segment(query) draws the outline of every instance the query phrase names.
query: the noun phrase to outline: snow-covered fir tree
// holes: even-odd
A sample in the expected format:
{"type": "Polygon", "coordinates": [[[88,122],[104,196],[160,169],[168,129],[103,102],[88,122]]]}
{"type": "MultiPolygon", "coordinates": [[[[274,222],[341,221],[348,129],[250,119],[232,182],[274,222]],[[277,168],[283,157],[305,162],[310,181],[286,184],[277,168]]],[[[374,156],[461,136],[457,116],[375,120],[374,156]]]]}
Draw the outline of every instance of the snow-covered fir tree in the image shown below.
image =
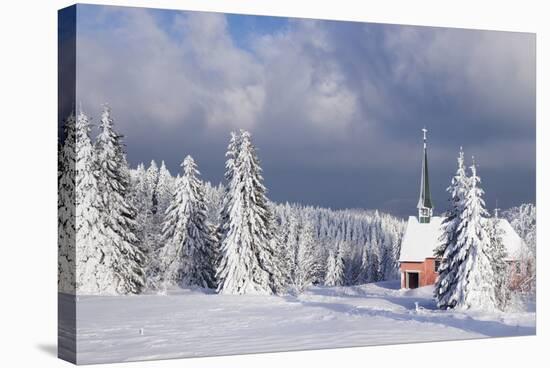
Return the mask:
{"type": "Polygon", "coordinates": [[[161,219],[163,219],[167,209],[169,206],[173,196],[174,192],[174,180],[166,166],[164,160],[163,160],[160,167],[158,171],[158,178],[156,186],[155,196],[157,204],[156,210],[159,215],[161,219]]]}
{"type": "Polygon", "coordinates": [[[300,227],[300,222],[297,211],[286,204],[287,208],[287,211],[284,216],[280,220],[280,228],[279,232],[281,239],[281,243],[278,249],[280,250],[279,260],[280,268],[285,278],[285,284],[289,287],[293,286],[296,277],[297,263],[298,243],[300,227]]]}
{"type": "Polygon", "coordinates": [[[136,215],[137,229],[136,234],[140,240],[140,247],[144,253],[148,253],[150,248],[148,237],[152,230],[150,229],[152,214],[152,202],[150,199],[146,176],[146,170],[143,164],[141,162],[131,174],[131,183],[129,199],[136,211],[136,215]]]}
{"type": "Polygon", "coordinates": [[[293,274],[293,285],[297,291],[301,291],[313,284],[319,272],[319,267],[316,256],[315,247],[315,242],[314,225],[310,219],[305,219],[301,227],[300,234],[297,244],[297,250],[295,253],[295,268],[293,274]]]}
{"type": "Polygon", "coordinates": [[[343,285],[344,271],[344,262],[340,250],[340,245],[335,249],[330,249],[327,260],[327,268],[325,278],[325,286],[339,286],[343,285]]]}
{"type": "Polygon", "coordinates": [[[76,157],[76,209],[77,221],[76,225],[77,251],[76,283],[78,292],[90,294],[101,293],[100,286],[97,282],[98,276],[110,271],[106,269],[106,264],[102,262],[102,251],[101,246],[106,240],[106,235],[102,215],[105,209],[99,187],[97,163],[90,135],[91,129],[89,118],[80,110],[77,119],[76,130],[77,134],[76,157]]]}
{"type": "Polygon", "coordinates": [[[218,216],[219,221],[218,221],[216,230],[217,238],[221,241],[227,234],[229,228],[230,212],[232,207],[231,198],[231,193],[234,192],[234,188],[229,187],[237,182],[234,178],[236,167],[237,155],[238,157],[240,146],[240,133],[234,132],[230,132],[230,139],[225,156],[226,158],[224,178],[227,185],[224,186],[224,191],[221,202],[220,212],[218,216]]]}
{"type": "Polygon", "coordinates": [[[131,186],[130,201],[136,211],[136,235],[139,240],[139,247],[146,259],[144,265],[146,277],[146,288],[155,290],[157,286],[159,267],[158,251],[160,246],[161,220],[158,219],[159,215],[154,213],[154,204],[148,177],[144,164],[140,163],[135,170],[131,171],[131,186]]]}
{"type": "Polygon", "coordinates": [[[361,265],[360,250],[352,246],[351,242],[345,241],[341,243],[341,252],[344,264],[344,278],[343,285],[354,285],[356,284],[361,272],[361,265]]]}
{"type": "Polygon", "coordinates": [[[356,279],[356,284],[363,284],[369,282],[369,255],[368,248],[369,248],[368,244],[365,244],[361,249],[360,269],[356,279]]]}
{"type": "Polygon", "coordinates": [[[144,164],[140,162],[135,170],[131,171],[132,189],[136,191],[136,196],[140,197],[145,199],[147,197],[146,178],[145,179],[146,174],[146,170],[144,164]]]}
{"type": "Polygon", "coordinates": [[[230,179],[222,213],[222,235],[221,262],[218,272],[219,285],[217,290],[221,293],[232,294],[271,294],[275,292],[276,277],[280,276],[275,259],[271,241],[273,235],[271,217],[260,165],[256,150],[251,141],[250,133],[242,130],[239,135],[233,135],[229,146],[226,178],[230,179]]]}
{"type": "Polygon", "coordinates": [[[281,260],[280,256],[282,251],[284,251],[284,247],[280,237],[279,238],[280,233],[278,230],[278,224],[273,212],[272,211],[272,204],[268,201],[268,225],[269,233],[268,237],[269,241],[268,249],[270,257],[267,263],[268,270],[271,276],[270,279],[271,288],[275,294],[284,294],[288,289],[287,279],[283,269],[281,267],[281,260]]]}
{"type": "Polygon", "coordinates": [[[460,249],[457,243],[459,233],[458,229],[461,222],[461,216],[464,211],[465,201],[465,196],[468,191],[469,181],[466,172],[464,162],[464,153],[461,146],[459,153],[458,160],[458,167],[456,173],[451,180],[451,185],[446,189],[450,196],[450,208],[446,213],[442,225],[441,245],[434,250],[434,255],[441,260],[438,271],[439,275],[435,283],[434,292],[438,307],[444,309],[452,306],[457,302],[450,302],[456,282],[458,264],[452,263],[460,249]]]}
{"type": "Polygon", "coordinates": [[[368,282],[376,282],[382,280],[380,269],[380,244],[378,238],[378,233],[375,231],[373,231],[371,237],[370,243],[367,249],[367,278],[368,282]]]}
{"type": "Polygon", "coordinates": [[[485,224],[488,215],[482,197],[484,192],[479,186],[480,180],[474,163],[471,167],[471,175],[468,181],[468,189],[464,196],[462,209],[460,213],[455,246],[446,248],[444,258],[453,270],[455,275],[454,280],[450,280],[444,299],[436,295],[438,306],[445,308],[455,308],[468,309],[473,308],[491,310],[497,308],[497,302],[495,294],[495,280],[489,252],[490,244],[490,239],[487,233],[485,224]]]}
{"type": "Polygon", "coordinates": [[[398,261],[400,257],[401,250],[401,246],[402,228],[400,223],[396,221],[387,221],[386,228],[382,230],[389,233],[388,237],[389,241],[387,245],[391,244],[392,252],[391,262],[393,265],[386,277],[387,280],[398,279],[400,276],[399,263],[398,261]]]}
{"type": "Polygon", "coordinates": [[[394,268],[394,263],[393,261],[391,244],[387,238],[383,236],[382,244],[381,248],[379,252],[380,256],[379,279],[383,280],[391,279],[394,268]]]}
{"type": "Polygon", "coordinates": [[[69,293],[76,293],[76,287],[75,270],[76,264],[75,254],[76,230],[76,225],[75,206],[76,202],[75,191],[76,161],[76,125],[74,113],[71,113],[64,122],[64,140],[59,147],[58,158],[58,288],[60,292],[69,293]]]}
{"type": "Polygon", "coordinates": [[[101,193],[104,206],[102,213],[102,222],[106,233],[105,241],[100,245],[101,261],[106,267],[106,271],[96,277],[98,293],[117,294],[140,293],[145,284],[144,265],[145,257],[138,247],[139,241],[135,233],[137,225],[135,219],[136,213],[127,196],[129,187],[129,177],[121,141],[122,136],[115,132],[109,108],[106,105],[101,116],[100,132],[96,140],[95,147],[98,170],[99,188],[101,193]]]}
{"type": "Polygon", "coordinates": [[[377,223],[378,238],[380,239],[378,255],[380,255],[380,267],[379,280],[390,280],[399,278],[400,274],[399,269],[399,265],[397,261],[399,259],[400,249],[399,231],[395,227],[395,222],[385,220],[386,215],[379,214],[380,219],[377,223]]]}
{"type": "MultiPolygon", "coordinates": [[[[286,240],[288,235],[288,229],[285,225],[285,220],[276,218],[276,216],[273,216],[272,221],[273,234],[272,243],[272,247],[274,250],[274,256],[277,263],[277,267],[280,273],[280,276],[278,280],[277,293],[283,293],[289,290],[292,283],[292,275],[294,264],[294,256],[295,254],[294,249],[290,249],[286,240]]],[[[272,206],[272,214],[275,211],[274,206],[272,206]]]]}
{"type": "Polygon", "coordinates": [[[214,229],[213,233],[214,243],[213,252],[215,260],[215,264],[219,266],[221,255],[220,245],[221,241],[219,227],[220,229],[220,218],[225,190],[224,186],[221,184],[214,186],[209,182],[204,182],[205,194],[205,201],[207,209],[207,220],[214,229]]]}
{"type": "Polygon", "coordinates": [[[207,288],[216,288],[215,274],[216,262],[214,249],[215,245],[214,230],[207,220],[206,214],[207,210],[205,199],[203,184],[198,178],[199,172],[192,156],[187,156],[182,163],[183,174],[177,185],[175,194],[171,203],[168,208],[163,227],[163,234],[162,238],[165,245],[160,253],[163,265],[163,279],[166,285],[196,286],[207,288]]]}

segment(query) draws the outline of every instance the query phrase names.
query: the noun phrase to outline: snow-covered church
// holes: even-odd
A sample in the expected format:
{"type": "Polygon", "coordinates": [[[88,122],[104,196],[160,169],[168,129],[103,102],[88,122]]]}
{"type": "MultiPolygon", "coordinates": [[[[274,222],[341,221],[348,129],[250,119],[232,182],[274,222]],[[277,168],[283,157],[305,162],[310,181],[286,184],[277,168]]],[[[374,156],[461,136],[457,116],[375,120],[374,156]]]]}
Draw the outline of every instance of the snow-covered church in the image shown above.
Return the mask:
{"type": "MultiPolygon", "coordinates": [[[[415,288],[430,285],[435,283],[438,275],[437,270],[441,261],[434,256],[434,250],[440,243],[439,239],[442,233],[441,224],[444,218],[437,216],[433,216],[433,206],[430,193],[428,170],[427,130],[423,128],[423,152],[419,201],[417,206],[418,212],[418,217],[410,216],[402,242],[399,263],[402,288],[415,288]]],[[[502,232],[502,239],[508,255],[507,263],[516,263],[522,244],[522,240],[507,220],[500,218],[498,224],[502,232]]],[[[496,210],[494,216],[498,216],[496,210]]]]}

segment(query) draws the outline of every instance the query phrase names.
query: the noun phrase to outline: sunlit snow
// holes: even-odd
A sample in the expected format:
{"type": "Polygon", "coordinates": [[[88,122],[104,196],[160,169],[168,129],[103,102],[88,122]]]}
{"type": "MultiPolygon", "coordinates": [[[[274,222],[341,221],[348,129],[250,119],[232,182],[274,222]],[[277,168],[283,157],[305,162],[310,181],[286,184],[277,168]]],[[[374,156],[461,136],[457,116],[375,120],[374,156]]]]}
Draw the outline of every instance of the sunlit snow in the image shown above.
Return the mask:
{"type": "MultiPolygon", "coordinates": [[[[527,311],[495,313],[445,311],[437,310],[432,296],[433,286],[410,290],[399,290],[399,282],[392,281],[345,287],[313,287],[298,296],[221,295],[206,293],[201,290],[172,290],[166,295],[98,296],[79,296],[77,302],[77,355],[79,364],[232,354],[404,343],[505,336],[531,335],[535,333],[535,312],[533,302],[527,303],[527,311]]],[[[61,295],[61,311],[72,297],[61,295]]]]}

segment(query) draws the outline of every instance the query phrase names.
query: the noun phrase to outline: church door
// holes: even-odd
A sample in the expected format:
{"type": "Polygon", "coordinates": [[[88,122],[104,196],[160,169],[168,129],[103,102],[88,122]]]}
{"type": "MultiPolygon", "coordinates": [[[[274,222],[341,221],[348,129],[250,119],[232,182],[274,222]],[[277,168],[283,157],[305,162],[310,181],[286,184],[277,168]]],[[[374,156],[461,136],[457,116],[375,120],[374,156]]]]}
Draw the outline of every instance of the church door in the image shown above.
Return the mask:
{"type": "Polygon", "coordinates": [[[419,273],[415,272],[407,272],[407,280],[408,288],[411,289],[418,288],[419,286],[419,273]]]}

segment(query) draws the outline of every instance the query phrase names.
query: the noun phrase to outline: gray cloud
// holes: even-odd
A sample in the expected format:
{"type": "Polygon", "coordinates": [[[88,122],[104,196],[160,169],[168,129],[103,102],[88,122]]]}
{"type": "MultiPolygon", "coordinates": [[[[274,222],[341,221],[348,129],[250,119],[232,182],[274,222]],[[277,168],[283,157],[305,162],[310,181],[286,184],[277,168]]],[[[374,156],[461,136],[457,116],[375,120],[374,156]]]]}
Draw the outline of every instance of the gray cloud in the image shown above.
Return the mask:
{"type": "Polygon", "coordinates": [[[170,18],[160,18],[153,10],[101,7],[100,13],[86,19],[78,35],[77,93],[85,108],[98,116],[100,103],[110,102],[120,129],[126,136],[130,162],[165,159],[173,170],[187,153],[194,155],[206,179],[220,181],[223,173],[223,155],[229,131],[236,128],[250,129],[259,150],[272,198],[340,207],[383,207],[398,213],[410,213],[409,205],[416,195],[419,165],[420,128],[425,125],[430,129],[430,159],[435,200],[443,204],[449,175],[453,172],[457,149],[462,144],[469,155],[476,154],[481,174],[492,175],[486,182],[494,187],[487,188],[489,197],[515,193],[504,205],[534,199],[535,141],[535,37],[529,34],[291,19],[286,26],[270,34],[250,35],[251,48],[241,49],[231,37],[226,18],[220,14],[182,12],[170,18]],[[499,182],[491,179],[513,174],[513,169],[523,175],[523,180],[499,182]]]}

